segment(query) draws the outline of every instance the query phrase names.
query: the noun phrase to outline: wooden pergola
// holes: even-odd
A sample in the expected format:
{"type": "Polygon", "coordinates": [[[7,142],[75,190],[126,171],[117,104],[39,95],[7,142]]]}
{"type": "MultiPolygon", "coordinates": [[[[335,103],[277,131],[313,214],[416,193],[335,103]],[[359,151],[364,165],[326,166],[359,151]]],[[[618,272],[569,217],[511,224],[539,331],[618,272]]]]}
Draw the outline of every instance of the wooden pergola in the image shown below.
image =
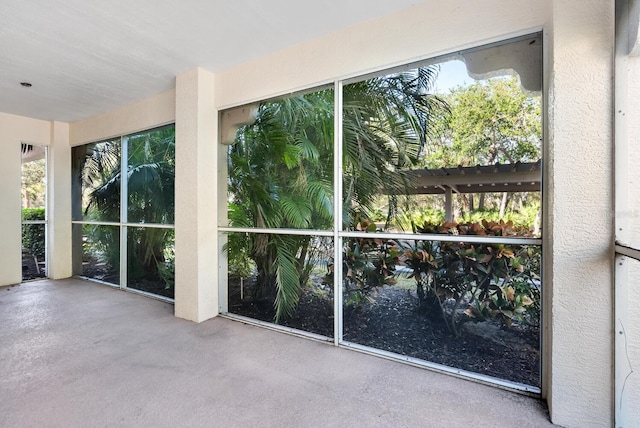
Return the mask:
{"type": "Polygon", "coordinates": [[[541,159],[536,162],[526,163],[518,162],[511,164],[478,165],[465,167],[461,166],[452,168],[424,169],[409,171],[409,180],[415,184],[410,194],[445,194],[445,211],[447,220],[452,220],[452,193],[483,193],[506,192],[539,192],[541,188],[541,159]]]}

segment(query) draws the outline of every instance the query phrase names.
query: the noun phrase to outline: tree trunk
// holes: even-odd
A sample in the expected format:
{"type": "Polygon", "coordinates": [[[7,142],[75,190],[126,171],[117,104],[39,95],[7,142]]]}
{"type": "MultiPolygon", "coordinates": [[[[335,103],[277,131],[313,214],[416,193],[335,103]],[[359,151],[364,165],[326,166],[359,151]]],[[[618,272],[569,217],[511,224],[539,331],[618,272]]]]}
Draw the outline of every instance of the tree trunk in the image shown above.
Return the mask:
{"type": "Polygon", "coordinates": [[[499,214],[499,218],[503,220],[505,213],[509,197],[509,196],[508,192],[503,192],[500,207],[499,214]]]}
{"type": "Polygon", "coordinates": [[[461,204],[459,199],[461,198],[457,197],[454,197],[453,199],[452,197],[453,205],[453,221],[458,221],[461,219],[462,215],[461,204]]]}
{"type": "Polygon", "coordinates": [[[534,222],[534,226],[533,230],[534,236],[538,236],[540,235],[541,219],[541,210],[540,208],[537,212],[536,217],[534,222]]]}

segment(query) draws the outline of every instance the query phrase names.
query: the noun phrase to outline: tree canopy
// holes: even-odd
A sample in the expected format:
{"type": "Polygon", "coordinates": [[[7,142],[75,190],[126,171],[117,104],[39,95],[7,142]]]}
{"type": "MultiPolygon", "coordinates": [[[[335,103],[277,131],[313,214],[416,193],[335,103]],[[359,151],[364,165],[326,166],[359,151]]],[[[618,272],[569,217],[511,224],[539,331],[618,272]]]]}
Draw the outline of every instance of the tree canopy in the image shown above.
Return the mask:
{"type": "Polygon", "coordinates": [[[424,158],[424,165],[430,168],[483,165],[496,163],[535,162],[541,157],[541,107],[540,98],[532,97],[523,92],[516,77],[500,77],[476,82],[469,86],[454,88],[444,99],[450,107],[450,115],[441,117],[436,126],[439,132],[439,137],[430,148],[429,155],[424,158]]]}

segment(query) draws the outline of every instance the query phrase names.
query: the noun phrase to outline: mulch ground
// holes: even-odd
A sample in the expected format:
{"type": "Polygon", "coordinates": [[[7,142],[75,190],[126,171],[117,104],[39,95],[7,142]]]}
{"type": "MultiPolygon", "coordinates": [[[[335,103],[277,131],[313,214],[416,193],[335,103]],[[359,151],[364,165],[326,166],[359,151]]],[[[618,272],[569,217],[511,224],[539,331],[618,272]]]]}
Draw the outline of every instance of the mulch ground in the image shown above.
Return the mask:
{"type": "MultiPolygon", "coordinates": [[[[539,330],[534,327],[500,327],[496,324],[482,323],[464,328],[459,338],[448,331],[439,314],[426,314],[418,310],[418,300],[414,291],[395,287],[383,287],[375,297],[373,303],[367,302],[354,308],[345,308],[343,340],[423,360],[532,386],[540,387],[540,369],[539,330]]],[[[311,288],[303,293],[294,316],[281,321],[281,325],[333,338],[333,300],[328,289],[311,288]]],[[[240,300],[239,283],[231,284],[229,292],[229,312],[268,322],[273,322],[274,312],[272,302],[256,301],[251,298],[252,283],[245,283],[244,299],[240,300]]]]}
{"type": "MultiPolygon", "coordinates": [[[[133,289],[142,291],[174,299],[174,287],[167,288],[166,284],[161,279],[155,278],[146,278],[130,278],[126,287],[133,289]]],[[[119,284],[119,273],[115,270],[103,264],[98,263],[94,261],[89,261],[83,268],[82,275],[91,278],[107,282],[113,284],[119,284]]]]}
{"type": "Polygon", "coordinates": [[[22,257],[22,280],[25,281],[41,278],[44,278],[46,275],[46,271],[40,269],[39,273],[36,267],[36,263],[32,255],[25,252],[22,257]]]}

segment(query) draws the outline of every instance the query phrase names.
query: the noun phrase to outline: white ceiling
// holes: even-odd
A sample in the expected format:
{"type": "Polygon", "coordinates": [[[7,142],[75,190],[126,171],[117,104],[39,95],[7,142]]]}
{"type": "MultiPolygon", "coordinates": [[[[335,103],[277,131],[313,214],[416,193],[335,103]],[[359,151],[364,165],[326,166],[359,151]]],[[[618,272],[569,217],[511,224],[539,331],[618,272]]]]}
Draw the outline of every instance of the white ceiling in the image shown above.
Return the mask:
{"type": "Polygon", "coordinates": [[[83,0],[0,0],[0,111],[41,119],[71,122],[105,112],[173,88],[176,74],[198,66],[215,72],[354,24],[399,10],[420,2],[416,0],[115,0],[104,1],[83,0]],[[34,85],[28,89],[20,86],[24,80],[34,85]]]}

